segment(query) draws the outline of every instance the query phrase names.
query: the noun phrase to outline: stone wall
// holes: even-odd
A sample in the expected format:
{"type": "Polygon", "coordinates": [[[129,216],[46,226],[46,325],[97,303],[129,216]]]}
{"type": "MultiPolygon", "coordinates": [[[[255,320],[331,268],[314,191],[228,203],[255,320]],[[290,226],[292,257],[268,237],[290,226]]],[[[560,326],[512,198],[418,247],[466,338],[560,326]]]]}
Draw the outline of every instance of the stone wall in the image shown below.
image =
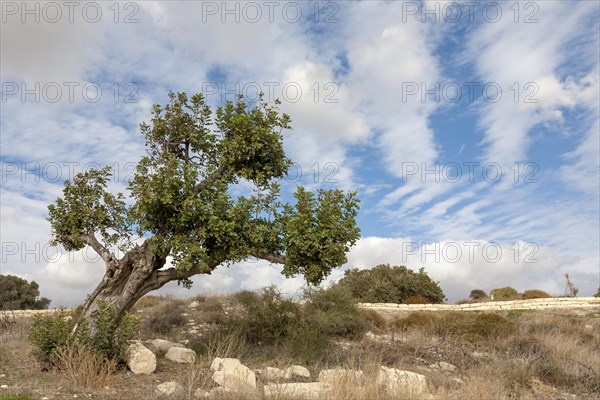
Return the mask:
{"type": "MultiPolygon", "coordinates": [[[[417,311],[485,311],[518,310],[553,309],[576,308],[596,309],[600,312],[600,298],[590,297],[568,298],[550,298],[523,300],[505,301],[498,301],[478,303],[462,304],[414,304],[378,303],[359,303],[359,307],[380,312],[417,311]]],[[[48,310],[19,310],[4,312],[0,311],[0,315],[3,313],[16,317],[57,312],[59,309],[50,309],[48,310]]],[[[63,309],[68,312],[71,309],[63,309]]]]}
{"type": "Polygon", "coordinates": [[[478,303],[458,304],[409,304],[383,303],[359,303],[359,307],[366,309],[372,309],[376,311],[487,311],[510,310],[558,309],[567,308],[595,308],[600,312],[600,298],[591,297],[569,298],[547,298],[523,300],[505,301],[495,301],[478,303]]]}

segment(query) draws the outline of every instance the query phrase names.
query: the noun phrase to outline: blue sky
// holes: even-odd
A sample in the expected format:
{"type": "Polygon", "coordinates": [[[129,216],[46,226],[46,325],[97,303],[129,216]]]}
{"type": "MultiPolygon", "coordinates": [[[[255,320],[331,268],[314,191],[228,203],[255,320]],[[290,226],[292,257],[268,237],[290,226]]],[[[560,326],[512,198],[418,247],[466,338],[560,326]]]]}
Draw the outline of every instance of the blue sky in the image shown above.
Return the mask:
{"type": "MultiPolygon", "coordinates": [[[[93,2],[70,10],[61,4],[2,2],[1,104],[1,274],[16,274],[39,282],[42,294],[65,306],[80,303],[102,277],[102,266],[91,252],[68,253],[48,247],[50,232],[46,207],[60,194],[63,180],[87,168],[108,164],[117,167],[113,190],[124,190],[135,161],[144,151],[138,123],[149,119],[152,104],[166,102],[168,91],[204,92],[212,105],[221,104],[239,90],[250,97],[262,89],[269,100],[282,99],[282,110],[291,114],[293,131],[285,133],[285,148],[296,164],[283,184],[287,197],[298,182],[312,189],[336,187],[357,190],[362,201],[358,220],[363,237],[349,255],[349,263],[333,273],[329,280],[339,279],[347,267],[369,268],[380,263],[404,264],[415,270],[422,266],[440,283],[451,302],[466,297],[472,288],[490,289],[509,285],[521,290],[537,288],[556,294],[564,292],[564,274],[569,272],[582,295],[592,295],[600,284],[599,4],[587,1],[483,2],[471,9],[466,3],[445,1],[285,2],[227,2],[167,2],[93,2]]],[[[302,285],[301,279],[284,280],[278,267],[262,262],[245,262],[196,279],[191,293],[254,289],[274,283],[291,295],[302,285]]],[[[191,294],[173,284],[161,289],[161,293],[191,294]]],[[[237,190],[250,189],[242,182],[237,190]]]]}

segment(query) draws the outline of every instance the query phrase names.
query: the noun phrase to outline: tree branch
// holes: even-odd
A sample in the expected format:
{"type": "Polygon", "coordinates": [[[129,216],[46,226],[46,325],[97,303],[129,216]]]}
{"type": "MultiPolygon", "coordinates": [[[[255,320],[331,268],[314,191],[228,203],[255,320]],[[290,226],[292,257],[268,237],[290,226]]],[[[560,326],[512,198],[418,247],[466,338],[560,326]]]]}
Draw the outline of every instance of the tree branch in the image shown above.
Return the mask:
{"type": "Polygon", "coordinates": [[[287,257],[284,256],[279,254],[273,253],[256,252],[251,255],[254,256],[254,257],[268,261],[271,263],[280,264],[286,264],[287,262],[287,257]]]}
{"type": "Polygon", "coordinates": [[[221,165],[214,173],[207,177],[201,182],[196,185],[196,191],[199,192],[211,186],[214,182],[219,180],[225,177],[230,168],[234,168],[233,169],[241,167],[243,164],[251,159],[253,155],[251,151],[246,154],[230,164],[225,165],[221,165]]]}

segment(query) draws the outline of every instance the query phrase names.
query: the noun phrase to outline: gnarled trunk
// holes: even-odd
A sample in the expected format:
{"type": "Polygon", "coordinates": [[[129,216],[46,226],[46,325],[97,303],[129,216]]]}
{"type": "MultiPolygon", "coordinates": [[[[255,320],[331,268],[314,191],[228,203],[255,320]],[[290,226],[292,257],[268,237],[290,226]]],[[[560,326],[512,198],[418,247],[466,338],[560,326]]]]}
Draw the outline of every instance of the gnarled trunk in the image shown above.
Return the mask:
{"type": "Polygon", "coordinates": [[[166,257],[153,254],[150,241],[145,241],[141,246],[137,246],[130,250],[120,260],[113,256],[105,259],[106,267],[106,272],[101,282],[85,301],[83,311],[74,328],[73,333],[77,330],[82,319],[87,318],[90,322],[89,330],[91,335],[95,334],[97,328],[90,318],[98,308],[101,301],[115,309],[116,315],[114,322],[115,328],[119,325],[124,314],[131,309],[138,299],[148,292],[159,288],[172,279],[167,279],[164,273],[168,271],[159,271],[166,263],[166,257]]]}

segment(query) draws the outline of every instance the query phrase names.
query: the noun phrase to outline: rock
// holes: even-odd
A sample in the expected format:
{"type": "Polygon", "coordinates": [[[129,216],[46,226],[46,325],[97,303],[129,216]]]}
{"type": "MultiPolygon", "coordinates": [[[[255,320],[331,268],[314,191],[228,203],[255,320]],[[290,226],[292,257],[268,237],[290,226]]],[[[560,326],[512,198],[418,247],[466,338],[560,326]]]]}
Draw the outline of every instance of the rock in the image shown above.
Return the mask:
{"type": "Polygon", "coordinates": [[[365,377],[363,371],[358,370],[358,371],[342,369],[330,369],[326,370],[322,370],[319,374],[319,382],[321,383],[333,385],[346,385],[359,386],[363,384],[365,377]]]}
{"type": "Polygon", "coordinates": [[[310,383],[295,383],[273,384],[264,386],[264,394],[268,397],[296,399],[311,400],[319,400],[329,397],[331,390],[331,386],[318,382],[312,382],[310,383]]]}
{"type": "Polygon", "coordinates": [[[183,348],[184,346],[179,343],[175,343],[167,340],[159,339],[149,340],[144,342],[144,345],[157,356],[164,357],[171,347],[179,347],[183,348]]]}
{"type": "Polygon", "coordinates": [[[382,366],[377,377],[377,384],[385,387],[386,390],[394,393],[401,394],[419,395],[424,394],[427,390],[426,379],[423,375],[411,372],[382,366]]]}
{"type": "Polygon", "coordinates": [[[443,371],[449,372],[453,372],[455,371],[457,367],[455,365],[445,362],[441,361],[437,363],[438,367],[443,371]]]}
{"type": "Polygon", "coordinates": [[[285,370],[285,377],[286,379],[290,379],[296,377],[310,378],[310,373],[308,369],[302,366],[298,365],[294,365],[289,367],[285,370]]]}
{"type": "Polygon", "coordinates": [[[154,353],[147,348],[139,341],[133,341],[127,348],[125,357],[127,365],[133,374],[149,374],[154,372],[156,368],[156,357],[154,353]]]}
{"type": "Polygon", "coordinates": [[[285,379],[286,375],[286,371],[283,370],[278,368],[270,367],[266,367],[266,369],[261,371],[261,376],[262,376],[267,380],[276,380],[285,379]]]}
{"type": "Polygon", "coordinates": [[[160,396],[170,396],[181,395],[184,391],[184,387],[180,384],[176,382],[170,381],[172,382],[165,382],[157,386],[156,390],[156,394],[160,396]]]}
{"type": "Polygon", "coordinates": [[[8,389],[8,385],[4,384],[2,385],[0,385],[0,388],[3,389],[8,389]]]}
{"type": "Polygon", "coordinates": [[[202,398],[211,398],[209,397],[226,398],[224,396],[225,394],[234,392],[234,390],[227,388],[221,387],[217,387],[207,391],[198,388],[194,394],[195,397],[202,398]]]}
{"type": "Polygon", "coordinates": [[[198,301],[193,301],[189,304],[188,308],[191,310],[196,310],[200,304],[198,301]]]}
{"type": "Polygon", "coordinates": [[[166,359],[179,363],[184,363],[191,364],[195,363],[196,358],[196,354],[193,350],[182,347],[171,347],[168,351],[165,356],[166,359]]]}
{"type": "Polygon", "coordinates": [[[215,358],[211,364],[210,370],[214,371],[212,378],[216,383],[225,388],[234,389],[241,389],[245,390],[249,389],[256,389],[256,377],[254,372],[240,362],[238,359],[228,358],[223,359],[219,358],[215,358]]]}

